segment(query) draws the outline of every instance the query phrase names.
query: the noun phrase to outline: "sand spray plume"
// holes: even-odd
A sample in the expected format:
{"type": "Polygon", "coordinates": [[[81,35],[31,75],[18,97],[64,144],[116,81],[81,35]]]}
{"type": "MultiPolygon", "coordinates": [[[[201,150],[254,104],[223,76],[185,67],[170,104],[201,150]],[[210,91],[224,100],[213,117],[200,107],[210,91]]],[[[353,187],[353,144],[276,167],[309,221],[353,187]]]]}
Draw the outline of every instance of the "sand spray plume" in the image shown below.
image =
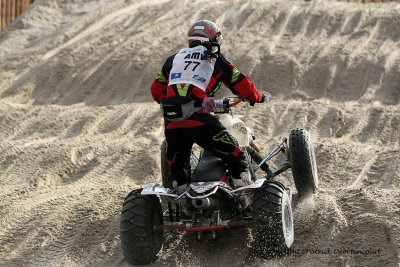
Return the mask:
{"type": "Polygon", "coordinates": [[[298,199],[297,200],[294,209],[294,217],[298,223],[299,224],[306,224],[311,220],[309,219],[313,217],[316,206],[315,200],[315,196],[313,194],[309,194],[305,196],[298,199]]]}

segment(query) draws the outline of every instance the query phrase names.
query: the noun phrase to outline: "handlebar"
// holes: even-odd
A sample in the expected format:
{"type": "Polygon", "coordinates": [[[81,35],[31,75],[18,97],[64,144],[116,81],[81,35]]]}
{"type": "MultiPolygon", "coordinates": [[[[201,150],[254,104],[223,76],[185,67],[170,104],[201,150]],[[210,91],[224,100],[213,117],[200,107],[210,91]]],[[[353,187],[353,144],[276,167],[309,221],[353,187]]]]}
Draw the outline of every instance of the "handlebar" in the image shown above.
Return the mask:
{"type": "Polygon", "coordinates": [[[216,107],[214,108],[213,112],[216,113],[229,113],[231,107],[234,107],[238,105],[243,101],[241,98],[235,97],[225,97],[227,98],[215,100],[216,107]],[[235,101],[231,102],[231,99],[236,99],[235,101]]]}
{"type": "Polygon", "coordinates": [[[238,100],[234,101],[234,102],[229,104],[229,107],[234,107],[241,103],[243,100],[239,98],[238,100]]]}
{"type": "MultiPolygon", "coordinates": [[[[230,109],[230,108],[234,107],[238,105],[242,102],[246,102],[247,100],[241,98],[234,96],[236,97],[227,97],[223,99],[221,99],[215,100],[216,107],[214,108],[213,112],[216,113],[229,113],[230,109]]],[[[270,97],[270,95],[266,95],[265,98],[265,102],[269,101],[270,97]]],[[[250,104],[252,104],[251,101],[250,104]]]]}

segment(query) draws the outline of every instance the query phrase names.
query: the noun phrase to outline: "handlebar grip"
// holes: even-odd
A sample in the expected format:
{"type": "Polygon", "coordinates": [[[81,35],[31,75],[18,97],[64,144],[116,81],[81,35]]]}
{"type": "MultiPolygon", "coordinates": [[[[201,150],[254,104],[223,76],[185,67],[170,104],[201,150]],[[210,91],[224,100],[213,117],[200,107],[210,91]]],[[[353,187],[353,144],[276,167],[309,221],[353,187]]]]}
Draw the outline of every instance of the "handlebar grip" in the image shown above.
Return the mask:
{"type": "Polygon", "coordinates": [[[216,107],[215,107],[213,112],[216,113],[229,113],[230,109],[231,108],[236,106],[242,102],[244,100],[239,98],[236,101],[232,102],[231,101],[232,98],[227,97],[227,98],[215,100],[216,107]]]}
{"type": "Polygon", "coordinates": [[[229,107],[229,99],[225,98],[226,99],[221,99],[215,100],[216,108],[219,108],[224,109],[229,107]]]}
{"type": "Polygon", "coordinates": [[[229,103],[229,99],[227,98],[223,99],[219,99],[215,100],[215,107],[213,111],[215,113],[228,113],[229,111],[230,106],[229,103]]]}

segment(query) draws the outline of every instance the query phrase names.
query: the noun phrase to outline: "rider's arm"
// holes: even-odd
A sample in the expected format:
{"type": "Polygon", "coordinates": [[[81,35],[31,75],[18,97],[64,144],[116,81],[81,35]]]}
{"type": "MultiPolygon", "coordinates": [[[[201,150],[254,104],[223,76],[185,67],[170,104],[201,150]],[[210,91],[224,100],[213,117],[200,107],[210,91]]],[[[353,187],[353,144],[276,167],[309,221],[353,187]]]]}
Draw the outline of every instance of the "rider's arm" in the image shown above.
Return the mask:
{"type": "Polygon", "coordinates": [[[226,87],[228,87],[233,93],[241,98],[247,99],[253,102],[262,102],[263,98],[262,94],[255,86],[249,78],[238,70],[237,67],[232,64],[221,54],[218,59],[217,63],[220,65],[222,72],[222,79],[226,87]]]}
{"type": "Polygon", "coordinates": [[[157,74],[156,78],[153,82],[151,86],[151,93],[154,100],[158,103],[167,96],[167,85],[166,81],[168,81],[163,77],[162,72],[161,70],[160,73],[157,74]]]}
{"type": "Polygon", "coordinates": [[[159,73],[156,76],[156,77],[151,86],[151,93],[153,97],[154,100],[158,103],[167,96],[167,91],[169,75],[171,69],[174,56],[174,55],[167,59],[159,73]]]}

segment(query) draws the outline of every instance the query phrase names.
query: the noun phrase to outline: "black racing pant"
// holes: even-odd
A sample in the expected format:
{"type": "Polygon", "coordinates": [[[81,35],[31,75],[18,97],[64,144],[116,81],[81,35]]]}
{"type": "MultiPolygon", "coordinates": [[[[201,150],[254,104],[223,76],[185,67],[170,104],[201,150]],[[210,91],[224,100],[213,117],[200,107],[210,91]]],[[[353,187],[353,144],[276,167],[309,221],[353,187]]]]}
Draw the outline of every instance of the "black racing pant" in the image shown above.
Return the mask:
{"type": "Polygon", "coordinates": [[[196,113],[189,118],[194,119],[205,123],[204,125],[188,128],[183,128],[165,129],[165,135],[167,142],[167,157],[173,179],[177,181],[179,186],[189,181],[189,177],[186,173],[190,168],[190,155],[193,144],[195,143],[204,149],[210,151],[214,154],[222,159],[226,165],[231,175],[236,178],[240,178],[240,173],[246,171],[247,165],[244,154],[240,149],[237,141],[226,129],[217,118],[209,114],[200,114],[196,113]]]}

